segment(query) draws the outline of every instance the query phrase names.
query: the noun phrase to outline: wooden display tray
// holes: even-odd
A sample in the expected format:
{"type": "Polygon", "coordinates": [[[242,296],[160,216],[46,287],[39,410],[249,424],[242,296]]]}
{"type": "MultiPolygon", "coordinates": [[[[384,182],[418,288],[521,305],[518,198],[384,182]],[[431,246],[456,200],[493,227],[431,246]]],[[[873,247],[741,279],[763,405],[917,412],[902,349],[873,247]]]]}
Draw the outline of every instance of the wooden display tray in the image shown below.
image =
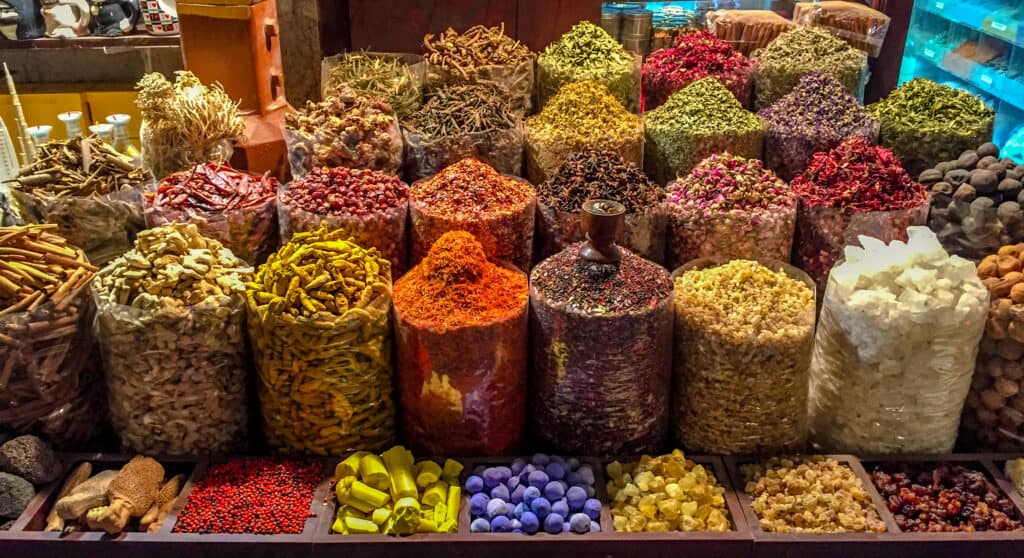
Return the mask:
{"type": "MultiPolygon", "coordinates": [[[[517,533],[470,533],[469,494],[463,494],[457,532],[448,534],[419,534],[400,538],[377,535],[339,535],[330,532],[335,510],[333,499],[327,503],[328,512],[321,514],[321,523],[313,539],[317,557],[374,557],[402,555],[463,557],[514,558],[542,555],[604,558],[614,556],[629,557],[641,552],[644,557],[677,558],[681,555],[712,556],[716,558],[737,558],[750,556],[752,542],[748,526],[732,487],[723,461],[718,457],[686,456],[698,463],[710,467],[725,489],[725,500],[735,528],[730,532],[622,533],[613,530],[603,466],[615,459],[579,458],[582,463],[590,464],[594,468],[596,497],[602,501],[601,532],[581,535],[563,533],[558,535],[539,533],[531,536],[517,533]]],[[[465,466],[459,482],[463,483],[477,465],[509,465],[516,456],[459,460],[465,466]]],[[[635,456],[627,459],[633,461],[640,459],[635,456]]],[[[520,456],[528,461],[530,456],[520,456]]]]}
{"type": "Polygon", "coordinates": [[[751,506],[751,497],[743,490],[744,482],[738,466],[755,461],[751,459],[727,457],[726,461],[734,486],[740,487],[737,495],[750,526],[754,543],[753,557],[760,558],[798,557],[803,558],[878,558],[882,556],[892,556],[902,558],[961,558],[966,555],[993,557],[1024,556],[1024,530],[1011,532],[944,533],[906,533],[901,531],[880,494],[871,481],[868,471],[872,464],[883,463],[969,462],[977,464],[1012,501],[1024,518],[1024,503],[1012,485],[993,463],[997,460],[1003,462],[1012,456],[997,454],[954,454],[939,456],[916,455],[906,456],[883,456],[860,458],[850,455],[832,455],[828,456],[849,466],[862,481],[887,529],[886,533],[800,534],[767,533],[761,530],[759,521],[751,506]]]}

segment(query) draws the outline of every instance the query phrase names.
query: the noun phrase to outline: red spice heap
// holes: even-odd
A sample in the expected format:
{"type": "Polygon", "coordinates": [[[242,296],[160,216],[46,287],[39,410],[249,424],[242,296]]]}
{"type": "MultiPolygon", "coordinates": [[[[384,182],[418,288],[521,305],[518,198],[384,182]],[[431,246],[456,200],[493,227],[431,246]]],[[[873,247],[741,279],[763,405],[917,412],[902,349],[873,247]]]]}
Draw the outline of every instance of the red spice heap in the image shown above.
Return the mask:
{"type": "Polygon", "coordinates": [[[197,210],[207,212],[213,212],[237,209],[247,209],[257,207],[273,199],[276,195],[278,181],[268,172],[261,176],[256,176],[233,169],[229,164],[209,162],[196,166],[192,169],[174,173],[164,178],[155,192],[146,193],[153,207],[167,206],[180,210],[197,210]]]}
{"type": "Polygon", "coordinates": [[[293,204],[306,211],[321,215],[354,215],[359,216],[386,211],[403,204],[408,197],[408,188],[397,176],[375,170],[340,167],[330,168],[325,167],[313,169],[305,175],[289,184],[284,196],[287,202],[293,204]]]}
{"type": "Polygon", "coordinates": [[[488,261],[482,246],[471,234],[463,231],[447,232],[432,246],[426,258],[395,284],[393,295],[394,306],[408,318],[434,323],[444,329],[491,324],[515,315],[523,310],[528,294],[525,274],[503,268],[488,261]]]}
{"type": "Polygon", "coordinates": [[[212,464],[190,494],[186,504],[179,514],[174,532],[196,533],[302,534],[308,517],[314,490],[324,476],[323,464],[269,459],[251,459],[212,464]]]}
{"type": "Polygon", "coordinates": [[[643,67],[645,99],[645,110],[651,110],[663,104],[671,94],[700,79],[713,76],[728,89],[742,104],[747,104],[750,91],[749,85],[752,62],[709,31],[695,31],[679,36],[673,47],[657,50],[648,56],[643,67]]]}
{"type": "Polygon", "coordinates": [[[439,214],[474,216],[482,213],[490,215],[520,211],[533,195],[533,188],[523,181],[515,180],[498,173],[492,166],[472,158],[466,158],[447,167],[433,177],[414,184],[411,194],[412,198],[429,206],[432,213],[439,214]]]}
{"type": "Polygon", "coordinates": [[[880,146],[873,145],[864,137],[851,137],[831,151],[815,153],[806,171],[791,182],[791,188],[811,206],[824,206],[844,209],[854,212],[904,209],[927,203],[925,188],[911,178],[891,150],[880,146]]]}

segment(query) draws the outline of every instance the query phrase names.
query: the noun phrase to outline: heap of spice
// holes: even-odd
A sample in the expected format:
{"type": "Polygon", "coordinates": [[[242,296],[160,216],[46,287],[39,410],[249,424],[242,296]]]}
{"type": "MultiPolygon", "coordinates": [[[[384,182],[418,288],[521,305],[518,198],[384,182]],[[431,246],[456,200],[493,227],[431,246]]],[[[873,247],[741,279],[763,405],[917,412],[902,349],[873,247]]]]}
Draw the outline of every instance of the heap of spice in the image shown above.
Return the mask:
{"type": "Polygon", "coordinates": [[[767,46],[754,52],[752,56],[755,67],[754,87],[755,91],[755,108],[759,110],[767,107],[790,92],[804,75],[815,72],[820,72],[831,75],[841,82],[847,91],[858,99],[862,99],[867,73],[867,55],[854,48],[841,39],[820,28],[798,27],[780,35],[767,46]]]}
{"type": "Polygon", "coordinates": [[[39,146],[36,161],[20,170],[12,185],[13,194],[33,220],[58,225],[59,234],[73,245],[81,248],[93,264],[102,265],[130,249],[137,233],[145,228],[140,188],[153,177],[150,173],[136,167],[130,157],[125,156],[98,137],[76,137],[69,140],[55,140],[39,146]]]}
{"type": "Polygon", "coordinates": [[[291,182],[280,194],[279,203],[282,242],[287,242],[297,233],[315,230],[323,225],[362,246],[375,248],[391,262],[392,270],[396,275],[406,269],[407,259],[406,227],[409,191],[408,186],[395,175],[375,170],[361,169],[316,167],[305,175],[291,182]]]}
{"type": "Polygon", "coordinates": [[[596,480],[593,466],[574,458],[565,459],[559,456],[537,453],[528,461],[517,457],[509,466],[480,466],[465,480],[465,490],[469,496],[470,532],[475,533],[520,533],[531,535],[542,532],[554,535],[562,533],[588,534],[600,531],[601,501],[594,497],[596,480]]]}
{"type": "Polygon", "coordinates": [[[142,115],[141,140],[143,164],[158,178],[212,160],[223,160],[230,157],[231,142],[245,131],[245,125],[236,102],[232,100],[219,84],[205,85],[190,71],[177,71],[173,84],[158,72],[148,73],[135,85],[138,92],[136,104],[142,115]]]}
{"type": "MultiPolygon", "coordinates": [[[[668,427],[668,394],[671,365],[672,315],[671,281],[665,269],[615,245],[604,245],[606,231],[601,231],[599,247],[591,234],[587,243],[576,243],[534,267],[530,282],[531,316],[531,429],[540,441],[565,452],[583,455],[613,455],[654,449],[661,445],[668,427]],[[607,258],[596,258],[596,254],[607,254],[607,258]]],[[[594,218],[605,220],[614,217],[615,202],[599,200],[589,209],[591,228],[587,233],[595,233],[594,218]]]]}
{"type": "Polygon", "coordinates": [[[956,158],[958,154],[992,140],[995,112],[984,104],[981,98],[963,90],[936,83],[923,78],[916,78],[899,87],[883,99],[867,107],[867,112],[881,123],[879,142],[893,150],[900,157],[908,171],[915,175],[940,162],[956,158]]]}
{"type": "Polygon", "coordinates": [[[414,461],[413,453],[402,446],[394,446],[379,455],[364,451],[356,451],[337,464],[334,474],[334,490],[338,505],[335,518],[331,528],[333,533],[358,535],[363,534],[409,535],[416,533],[449,533],[457,530],[462,496],[459,479],[464,465],[449,458],[442,464],[429,460],[414,461]]]}
{"type": "Polygon", "coordinates": [[[446,232],[460,230],[469,231],[483,246],[488,258],[512,264],[525,271],[531,266],[536,198],[535,189],[526,181],[498,173],[493,167],[474,159],[468,158],[448,166],[435,176],[415,182],[410,189],[410,209],[412,225],[412,264],[417,263],[425,257],[431,246],[446,232]]]}
{"type": "Polygon", "coordinates": [[[457,231],[443,234],[420,263],[394,285],[397,376],[401,398],[404,436],[415,451],[431,455],[504,455],[520,446],[525,424],[526,392],[521,388],[526,384],[528,291],[526,274],[488,262],[482,245],[467,232],[457,231]]]}
{"type": "Polygon", "coordinates": [[[813,284],[807,275],[782,263],[764,264],[749,260],[733,260],[717,266],[711,259],[693,262],[676,273],[674,284],[675,334],[673,429],[675,442],[696,452],[715,454],[763,454],[802,450],[806,439],[806,415],[808,380],[816,310],[813,284]]]}
{"type": "Polygon", "coordinates": [[[833,264],[840,258],[849,239],[866,234],[882,241],[906,240],[906,227],[925,224],[928,211],[928,201],[925,189],[911,178],[891,150],[874,144],[862,137],[851,137],[832,150],[815,154],[805,172],[790,183],[800,200],[793,256],[793,263],[810,274],[819,287],[823,287],[833,264]]]}
{"type": "Polygon", "coordinates": [[[689,172],[703,159],[713,154],[726,152],[752,159],[760,159],[763,151],[764,124],[756,115],[746,110],[726,88],[714,78],[703,78],[675,93],[661,107],[643,114],[646,138],[644,167],[647,172],[657,183],[664,184],[689,172]]]}
{"type": "Polygon", "coordinates": [[[947,453],[953,449],[960,417],[968,391],[989,306],[989,293],[978,278],[973,262],[945,253],[934,234],[925,227],[915,226],[907,228],[908,241],[885,242],[866,236],[859,236],[860,245],[845,248],[845,261],[832,270],[820,314],[812,360],[808,410],[811,442],[824,451],[877,454],[947,453]]]}
{"type": "Polygon", "coordinates": [[[1012,502],[984,473],[968,465],[935,463],[920,465],[902,464],[878,465],[871,472],[872,481],[881,494],[901,531],[906,532],[961,532],[1016,531],[1023,529],[1021,513],[1012,502]]]}
{"type": "Polygon", "coordinates": [[[640,65],[638,57],[624,49],[621,44],[603,29],[586,20],[574,26],[557,41],[548,45],[538,57],[537,63],[538,97],[541,108],[567,84],[583,81],[593,81],[605,86],[614,97],[630,111],[635,112],[639,110],[640,76],[640,65]]]}
{"type": "Polygon", "coordinates": [[[678,449],[669,454],[653,457],[645,455],[636,463],[611,462],[606,468],[608,479],[607,491],[610,499],[614,530],[620,532],[656,532],[729,531],[732,526],[725,504],[724,490],[711,470],[689,459],[678,449]]]}
{"type": "Polygon", "coordinates": [[[320,166],[360,168],[396,172],[402,163],[403,145],[400,131],[390,104],[380,98],[361,93],[345,85],[341,85],[334,91],[334,95],[316,103],[309,100],[303,110],[288,113],[285,118],[285,132],[292,174],[298,177],[320,166]]]}
{"type": "Polygon", "coordinates": [[[256,534],[261,535],[300,534],[304,532],[307,521],[312,517],[311,510],[315,490],[322,480],[324,467],[321,463],[258,458],[254,459],[236,459],[220,463],[212,463],[189,494],[186,504],[177,515],[177,523],[172,531],[176,533],[213,534],[256,534]]]}
{"type": "Polygon", "coordinates": [[[474,157],[491,165],[501,173],[517,175],[521,173],[524,135],[521,116],[513,109],[509,100],[501,95],[499,90],[489,85],[452,85],[433,91],[422,108],[402,121],[402,131],[407,146],[406,173],[410,181],[432,176],[448,165],[467,157],[474,157]]]}
{"type": "Polygon", "coordinates": [[[641,165],[643,160],[643,123],[640,117],[629,113],[609,92],[603,85],[593,81],[584,81],[566,85],[547,103],[539,114],[529,117],[526,124],[527,175],[533,183],[539,184],[556,171],[572,153],[585,150],[599,150],[615,152],[627,162],[641,165]]]}
{"type": "Polygon", "coordinates": [[[401,118],[419,109],[422,101],[422,73],[421,64],[410,66],[403,57],[383,54],[379,55],[362,52],[349,52],[324,60],[324,69],[322,93],[324,98],[339,96],[339,92],[349,88],[373,97],[381,98],[392,106],[397,116],[401,118]]]}
{"type": "Polygon", "coordinates": [[[389,319],[391,307],[391,266],[375,248],[365,249],[348,240],[344,231],[329,231],[323,226],[315,231],[297,233],[260,267],[253,282],[247,284],[249,338],[254,352],[264,427],[271,450],[282,452],[338,455],[361,448],[383,449],[394,441],[395,410],[392,394],[391,334],[389,319]]]}
{"type": "Polygon", "coordinates": [[[101,371],[89,362],[93,343],[89,334],[93,319],[93,305],[88,286],[98,268],[89,263],[83,251],[71,245],[59,234],[57,224],[34,224],[15,227],[0,227],[0,251],[3,263],[0,267],[0,363],[0,375],[3,379],[0,389],[0,430],[19,433],[34,432],[66,448],[87,442],[101,430],[104,412],[101,371]]]}
{"type": "Polygon", "coordinates": [[[919,175],[919,180],[930,192],[929,228],[935,231],[946,250],[953,254],[977,261],[991,255],[1002,246],[1024,241],[1024,213],[1021,208],[1024,200],[1024,165],[1008,158],[1000,158],[1000,149],[994,143],[985,143],[976,148],[962,152],[957,159],[939,163],[919,175]]]}
{"type": "Polygon", "coordinates": [[[669,184],[665,201],[668,209],[668,267],[675,268],[697,258],[714,257],[725,259],[741,258],[788,261],[796,222],[797,201],[789,186],[764,166],[760,160],[748,159],[724,153],[711,155],[683,177],[669,184]]]}
{"type": "Polygon", "coordinates": [[[97,335],[104,358],[112,422],[123,446],[137,452],[165,455],[202,455],[237,451],[243,448],[246,430],[248,357],[245,340],[244,283],[251,278],[252,269],[217,241],[202,236],[194,224],[172,223],[141,232],[134,248],[102,269],[92,282],[97,304],[97,335]]]}
{"type": "Polygon", "coordinates": [[[847,465],[823,456],[812,456],[801,459],[774,457],[763,463],[749,464],[740,467],[746,483],[745,491],[752,499],[751,505],[758,517],[760,530],[771,533],[884,533],[886,529],[865,486],[855,472],[847,465]]]}
{"type": "Polygon", "coordinates": [[[814,153],[831,150],[848,137],[859,136],[875,141],[879,132],[879,123],[869,116],[862,105],[843,86],[834,76],[820,72],[813,72],[802,77],[794,89],[758,113],[767,125],[765,152],[765,164],[783,179],[788,181],[803,173],[806,169],[814,153]]]}
{"type": "Polygon", "coordinates": [[[970,391],[967,397],[961,422],[958,446],[971,450],[999,452],[1019,452],[1024,450],[1024,311],[1024,273],[1024,243],[999,247],[997,254],[986,257],[978,266],[978,276],[989,291],[991,301],[970,391]]]}
{"type": "Polygon", "coordinates": [[[527,113],[531,111],[534,82],[534,55],[527,46],[505,34],[505,26],[502,22],[500,26],[490,27],[479,25],[469,28],[461,34],[450,28],[438,35],[428,34],[424,36],[423,45],[426,52],[424,59],[426,63],[426,83],[428,90],[463,84],[480,84],[490,86],[501,92],[516,110],[527,113]]]}
{"type": "Polygon", "coordinates": [[[240,258],[252,264],[260,263],[276,248],[278,235],[276,197],[279,182],[268,171],[260,177],[236,170],[226,163],[209,162],[168,176],[161,180],[156,190],[145,194],[145,214],[148,227],[155,227],[171,222],[188,222],[196,224],[201,234],[218,241],[240,258]]]}
{"type": "Polygon", "coordinates": [[[585,234],[580,223],[580,210],[584,202],[595,199],[611,200],[623,204],[627,213],[622,244],[643,257],[659,263],[663,261],[665,248],[665,217],[659,206],[662,190],[649,179],[637,165],[625,162],[616,152],[587,150],[571,154],[553,175],[538,186],[538,259],[549,257],[573,243],[584,240],[585,234]]]}
{"type": "Polygon", "coordinates": [[[662,105],[673,94],[693,82],[706,77],[714,77],[731,92],[744,107],[750,106],[752,66],[751,61],[708,31],[694,30],[680,35],[672,47],[658,50],[647,56],[643,66],[644,110],[652,110],[662,105]]]}

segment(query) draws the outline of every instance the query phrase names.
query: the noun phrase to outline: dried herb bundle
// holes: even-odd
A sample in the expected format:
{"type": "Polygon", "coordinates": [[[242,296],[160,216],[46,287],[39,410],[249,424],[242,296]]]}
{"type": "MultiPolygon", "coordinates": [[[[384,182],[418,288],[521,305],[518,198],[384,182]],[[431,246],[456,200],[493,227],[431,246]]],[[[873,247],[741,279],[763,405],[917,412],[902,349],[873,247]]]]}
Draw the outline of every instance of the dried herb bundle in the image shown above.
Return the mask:
{"type": "Polygon", "coordinates": [[[76,137],[72,139],[51,141],[39,146],[36,161],[21,170],[14,180],[17,188],[39,194],[44,193],[55,196],[83,196],[108,194],[126,186],[136,185],[149,178],[149,173],[135,166],[131,158],[118,152],[100,138],[94,136],[89,138],[76,137]]]}
{"type": "Polygon", "coordinates": [[[418,109],[421,103],[421,81],[410,67],[401,58],[377,56],[363,52],[345,53],[337,59],[336,64],[326,70],[323,80],[323,97],[335,96],[341,85],[347,85],[357,91],[380,97],[389,102],[400,117],[407,115],[418,109]]]}
{"type": "Polygon", "coordinates": [[[240,115],[237,103],[232,100],[219,84],[203,85],[195,75],[188,71],[177,71],[173,84],[160,73],[147,73],[137,84],[138,95],[136,103],[143,116],[142,142],[144,163],[159,178],[210,160],[224,158],[221,142],[235,139],[245,131],[245,124],[240,115]]]}
{"type": "Polygon", "coordinates": [[[439,35],[428,34],[424,36],[423,44],[426,51],[425,60],[430,64],[439,66],[457,73],[467,80],[482,67],[497,65],[507,65],[526,60],[532,60],[533,56],[528,47],[506,35],[504,23],[499,26],[489,28],[481,25],[475,26],[460,34],[450,28],[439,35]]]}
{"type": "Polygon", "coordinates": [[[437,137],[476,133],[497,129],[505,129],[516,126],[518,119],[512,109],[510,101],[501,97],[495,89],[484,85],[456,85],[443,88],[431,93],[423,107],[411,115],[404,123],[408,129],[424,136],[437,137]]]}

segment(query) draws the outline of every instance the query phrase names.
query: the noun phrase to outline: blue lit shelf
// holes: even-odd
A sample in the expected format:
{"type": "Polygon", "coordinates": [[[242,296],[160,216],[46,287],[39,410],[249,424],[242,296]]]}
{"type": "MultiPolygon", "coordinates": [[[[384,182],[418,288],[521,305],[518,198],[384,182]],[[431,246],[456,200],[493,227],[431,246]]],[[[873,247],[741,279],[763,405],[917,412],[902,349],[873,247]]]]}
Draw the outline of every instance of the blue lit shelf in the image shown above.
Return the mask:
{"type": "Polygon", "coordinates": [[[955,2],[951,0],[927,0],[920,3],[923,10],[951,22],[958,24],[996,39],[1024,48],[1024,21],[1020,20],[1021,11],[1014,12],[1007,8],[994,11],[991,6],[981,2],[976,4],[955,2]]]}

